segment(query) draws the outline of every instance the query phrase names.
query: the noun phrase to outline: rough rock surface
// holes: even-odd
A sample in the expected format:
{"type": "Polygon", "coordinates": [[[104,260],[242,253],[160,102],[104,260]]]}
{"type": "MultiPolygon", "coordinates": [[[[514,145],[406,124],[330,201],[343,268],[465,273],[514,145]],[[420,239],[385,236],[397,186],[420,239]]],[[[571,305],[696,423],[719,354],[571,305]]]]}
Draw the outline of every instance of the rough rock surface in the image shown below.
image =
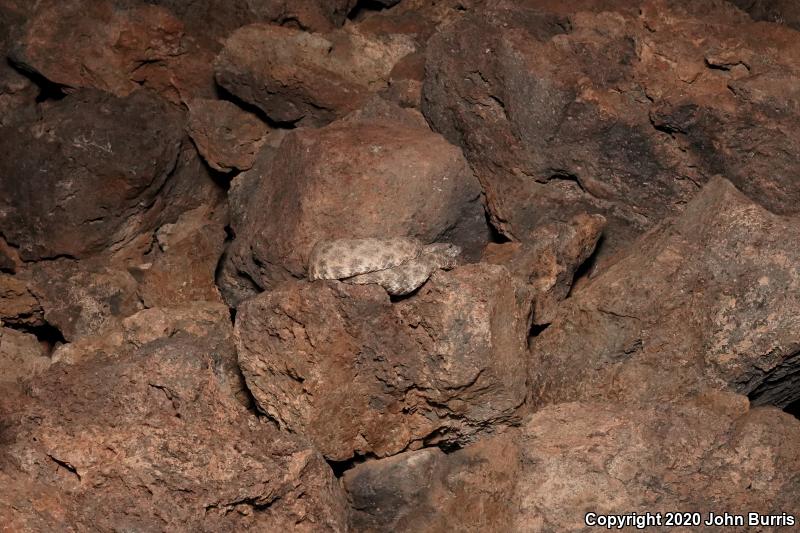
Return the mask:
{"type": "Polygon", "coordinates": [[[168,10],[143,3],[127,9],[117,8],[111,1],[103,0],[82,1],[59,1],[47,0],[37,5],[21,32],[11,53],[12,60],[23,69],[29,70],[66,89],[95,88],[121,96],[126,96],[138,89],[142,81],[139,70],[142,65],[174,61],[184,52],[182,24],[168,10]]]}
{"type": "Polygon", "coordinates": [[[540,226],[532,234],[530,242],[490,243],[484,252],[482,260],[489,263],[505,265],[517,279],[519,284],[534,302],[533,324],[544,325],[552,321],[562,301],[568,296],[578,270],[595,250],[605,225],[605,219],[600,215],[589,215],[581,214],[572,218],[566,223],[551,223],[540,226]]]}
{"type": "Polygon", "coordinates": [[[17,247],[23,260],[32,260],[65,256],[80,258],[106,249],[119,248],[142,232],[154,230],[164,223],[173,221],[181,212],[211,199],[216,187],[194,162],[198,158],[182,149],[182,117],[156,98],[142,91],[122,99],[88,89],[65,98],[44,109],[40,120],[32,124],[25,122],[0,129],[0,153],[16,153],[21,142],[26,151],[14,158],[3,158],[0,162],[0,230],[7,241],[17,247]]]}
{"type": "Polygon", "coordinates": [[[226,172],[251,168],[268,132],[268,126],[255,115],[245,112],[233,103],[220,100],[197,99],[189,102],[189,111],[188,132],[200,153],[208,164],[217,171],[226,172]]]}
{"type": "Polygon", "coordinates": [[[401,58],[415,50],[414,41],[403,35],[366,35],[351,27],[328,34],[315,34],[273,25],[255,24],[241,28],[232,34],[215,63],[216,79],[219,84],[237,97],[259,108],[273,121],[308,126],[324,125],[358,108],[369,96],[371,92],[385,88],[393,67],[401,58]]]}
{"type": "Polygon", "coordinates": [[[762,20],[786,24],[795,29],[800,29],[800,7],[794,0],[729,0],[735,5],[746,12],[756,20],[762,20]]]}
{"type": "MultiPolygon", "coordinates": [[[[230,270],[254,284],[253,291],[270,288],[280,281],[305,276],[310,252],[317,241],[342,238],[380,238],[413,237],[425,243],[443,241],[461,246],[468,258],[477,256],[488,238],[478,183],[459,150],[431,131],[386,120],[365,120],[337,123],[321,129],[298,129],[289,133],[276,151],[258,161],[253,168],[235,179],[230,195],[232,223],[235,239],[226,255],[230,270]]],[[[229,287],[237,282],[233,279],[223,283],[222,290],[230,293],[229,287]]]]}
{"type": "Polygon", "coordinates": [[[307,435],[328,459],[342,461],[357,455],[385,456],[426,445],[470,442],[478,434],[517,420],[515,413],[525,395],[524,354],[527,320],[517,302],[509,273],[501,266],[471,265],[435,274],[416,296],[393,305],[383,290],[375,286],[354,286],[333,282],[287,282],[242,304],[237,315],[235,338],[242,370],[259,408],[282,427],[307,435]]]}
{"type": "MultiPolygon", "coordinates": [[[[602,404],[570,403],[549,407],[528,418],[518,431],[510,431],[448,455],[426,449],[359,465],[343,477],[353,506],[352,524],[357,531],[523,531],[528,532],[585,531],[585,513],[612,514],[674,511],[678,509],[702,510],[704,520],[708,510],[738,509],[781,516],[781,511],[798,507],[798,421],[773,408],[747,409],[747,399],[729,394],[696,399],[687,405],[666,409],[651,408],[635,409],[602,404]]],[[[769,532],[787,530],[774,524],[758,530],[769,532]]],[[[691,527],[687,531],[720,531],[716,528],[691,527]]],[[[675,528],[651,527],[652,531],[669,531],[675,528]]]]}
{"type": "Polygon", "coordinates": [[[2,397],[2,447],[0,451],[0,478],[5,489],[0,496],[0,516],[5,527],[28,531],[46,531],[66,525],[75,529],[136,530],[190,529],[200,531],[257,528],[267,530],[344,531],[346,516],[345,501],[338,483],[320,455],[299,439],[283,434],[251,417],[229,395],[211,358],[190,345],[160,340],[145,346],[130,358],[93,359],[73,366],[56,364],[24,393],[2,397]]]}
{"type": "Polygon", "coordinates": [[[709,387],[731,389],[750,396],[756,404],[768,403],[783,407],[800,398],[800,301],[796,296],[800,286],[800,259],[795,243],[800,237],[798,217],[780,217],[755,204],[724,179],[713,179],[675,221],[663,224],[635,243],[628,255],[597,276],[570,300],[553,323],[531,343],[531,380],[534,403],[575,399],[626,398],[642,402],[669,401],[709,387]]]}
{"type": "Polygon", "coordinates": [[[598,1],[580,0],[569,2],[502,2],[464,17],[443,29],[428,42],[423,110],[435,129],[463,148],[485,190],[494,225],[505,235],[525,241],[536,226],[582,212],[601,213],[609,220],[601,254],[605,258],[630,244],[636,237],[682,207],[714,175],[723,174],[763,206],[781,214],[796,213],[800,191],[793,169],[797,166],[796,104],[791,81],[797,77],[800,42],[792,30],[774,25],[754,24],[730,4],[712,1],[700,8],[688,0],[598,1]]]}
{"type": "Polygon", "coordinates": [[[51,361],[46,349],[34,335],[0,326],[0,385],[4,382],[13,382],[30,378],[42,372],[50,365],[51,361]]]}

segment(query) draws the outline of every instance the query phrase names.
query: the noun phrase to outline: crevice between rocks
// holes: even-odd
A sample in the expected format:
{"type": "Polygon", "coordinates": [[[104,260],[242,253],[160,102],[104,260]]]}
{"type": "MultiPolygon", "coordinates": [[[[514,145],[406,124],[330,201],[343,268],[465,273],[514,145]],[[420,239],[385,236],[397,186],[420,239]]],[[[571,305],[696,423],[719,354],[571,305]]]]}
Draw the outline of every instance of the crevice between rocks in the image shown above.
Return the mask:
{"type": "Polygon", "coordinates": [[[769,371],[751,379],[744,389],[749,390],[748,394],[751,404],[755,406],[764,405],[772,405],[780,408],[796,417],[800,414],[800,351],[797,351],[773,369],[769,371]],[[758,384],[753,388],[751,386],[756,383],[758,384]]]}

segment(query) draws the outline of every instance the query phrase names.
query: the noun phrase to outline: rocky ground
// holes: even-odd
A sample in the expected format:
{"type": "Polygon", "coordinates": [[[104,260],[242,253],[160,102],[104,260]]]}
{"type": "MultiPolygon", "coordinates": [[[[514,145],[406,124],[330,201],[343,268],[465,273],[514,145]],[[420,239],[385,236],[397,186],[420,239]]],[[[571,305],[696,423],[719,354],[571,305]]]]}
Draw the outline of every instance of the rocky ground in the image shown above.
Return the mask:
{"type": "MultiPolygon", "coordinates": [[[[745,525],[728,531],[792,531],[800,523],[800,11],[794,1],[761,0],[0,0],[0,164],[0,531],[85,531],[526,532],[592,531],[584,516],[677,511],[745,515],[745,525]],[[319,242],[370,237],[382,242],[451,243],[462,250],[456,265],[434,265],[429,280],[409,295],[391,295],[379,284],[310,278],[309,259],[319,242]]],[[[651,531],[717,531],[723,528],[662,523],[651,531]]]]}

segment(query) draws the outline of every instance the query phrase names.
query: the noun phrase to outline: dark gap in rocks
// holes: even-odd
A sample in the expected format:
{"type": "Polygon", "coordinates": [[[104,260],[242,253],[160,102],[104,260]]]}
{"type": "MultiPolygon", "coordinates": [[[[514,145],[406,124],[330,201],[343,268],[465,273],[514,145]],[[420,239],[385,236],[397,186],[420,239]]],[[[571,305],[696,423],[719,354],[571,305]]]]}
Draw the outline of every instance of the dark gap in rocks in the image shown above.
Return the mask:
{"type": "Polygon", "coordinates": [[[353,468],[370,460],[375,460],[380,459],[372,453],[368,453],[363,455],[357,454],[352,457],[352,458],[340,461],[329,460],[325,460],[331,468],[336,478],[341,478],[345,472],[353,468]]]}
{"type": "Polygon", "coordinates": [[[800,397],[798,399],[786,406],[783,410],[787,413],[791,415],[800,420],[800,397]]]}
{"type": "Polygon", "coordinates": [[[535,338],[547,329],[550,325],[550,323],[544,324],[538,324],[532,323],[529,333],[529,338],[535,338]]]}
{"type": "Polygon", "coordinates": [[[61,344],[66,344],[67,342],[62,333],[58,328],[48,323],[41,325],[36,325],[16,324],[12,325],[6,323],[5,326],[20,331],[34,335],[40,343],[46,347],[48,354],[51,354],[56,347],[61,344]]]}
{"type": "Polygon", "coordinates": [[[229,308],[230,319],[232,324],[235,324],[236,317],[237,315],[237,308],[233,307],[229,308]]]}
{"type": "Polygon", "coordinates": [[[348,19],[356,21],[361,19],[370,12],[375,12],[384,10],[390,7],[376,0],[359,0],[348,15],[348,19]]]}
{"type": "Polygon", "coordinates": [[[7,63],[16,71],[27,78],[38,87],[39,93],[36,98],[36,102],[39,103],[50,100],[62,100],[68,93],[64,90],[69,87],[50,81],[39,73],[34,71],[23,64],[17,63],[7,58],[7,63]]]}
{"type": "Polygon", "coordinates": [[[748,397],[752,405],[756,406],[763,405],[772,405],[780,408],[788,412],[791,407],[794,415],[800,407],[800,350],[785,359],[777,366],[766,373],[762,372],[751,378],[750,383],[744,385],[744,390],[749,390],[748,397]]]}
{"type": "Polygon", "coordinates": [[[263,121],[272,129],[293,129],[297,127],[295,122],[281,122],[275,121],[269,118],[264,111],[257,106],[253,104],[246,102],[223,87],[217,84],[216,86],[217,95],[219,99],[231,102],[244,110],[253,114],[263,121]]]}
{"type": "Polygon", "coordinates": [[[605,236],[601,235],[592,253],[576,270],[566,298],[570,298],[573,294],[573,290],[579,282],[591,279],[594,275],[594,269],[597,264],[597,261],[605,240],[605,236]]]}
{"type": "Polygon", "coordinates": [[[511,242],[511,239],[505,235],[501,232],[492,224],[490,215],[488,211],[489,210],[485,210],[486,223],[489,229],[489,242],[496,244],[501,244],[511,242]]]}

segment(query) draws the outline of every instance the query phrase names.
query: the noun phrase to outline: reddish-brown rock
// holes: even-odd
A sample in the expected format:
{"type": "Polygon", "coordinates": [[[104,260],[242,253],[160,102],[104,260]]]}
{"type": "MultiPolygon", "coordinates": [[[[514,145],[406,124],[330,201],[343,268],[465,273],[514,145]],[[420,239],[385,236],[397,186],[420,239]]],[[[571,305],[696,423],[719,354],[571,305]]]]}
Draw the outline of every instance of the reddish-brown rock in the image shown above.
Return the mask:
{"type": "Polygon", "coordinates": [[[145,307],[167,307],[195,301],[222,302],[215,280],[215,271],[222,255],[226,237],[225,228],[227,221],[227,205],[205,206],[183,213],[176,222],[163,225],[155,232],[153,246],[130,271],[138,282],[137,294],[145,307]]]}
{"type": "Polygon", "coordinates": [[[259,421],[233,400],[211,355],[177,338],[152,342],[128,357],[91,359],[75,365],[55,364],[23,392],[6,391],[0,398],[3,430],[0,451],[0,478],[5,488],[0,494],[0,521],[11,530],[48,531],[65,527],[81,530],[174,530],[213,531],[247,529],[309,531],[345,531],[347,515],[343,492],[323,458],[298,437],[276,431],[271,425],[259,421]]]}
{"type": "Polygon", "coordinates": [[[286,282],[242,304],[237,315],[235,335],[240,365],[259,408],[282,427],[307,435],[328,459],[342,461],[357,455],[386,456],[427,444],[461,444],[516,420],[516,411],[525,396],[525,344],[528,320],[516,299],[512,280],[505,268],[488,265],[470,265],[435,274],[414,296],[392,305],[385,291],[377,285],[353,286],[336,282],[286,282]]]}
{"type": "Polygon", "coordinates": [[[392,68],[401,58],[415,50],[414,42],[407,36],[363,34],[355,26],[327,34],[310,33],[273,25],[254,24],[242,28],[233,33],[215,62],[216,80],[225,89],[239,98],[261,109],[271,120],[282,123],[295,123],[306,126],[318,126],[326,124],[358,108],[369,96],[371,92],[385,88],[392,68]]]}
{"type": "Polygon", "coordinates": [[[269,127],[255,115],[244,111],[231,102],[220,100],[196,99],[189,102],[188,132],[199,152],[210,166],[217,171],[226,172],[237,170],[246,170],[252,167],[259,150],[264,143],[269,127]]]}
{"type": "Polygon", "coordinates": [[[800,29],[800,6],[793,0],[728,0],[732,3],[749,14],[753,19],[768,21],[785,24],[795,29],[800,29]]]}
{"type": "Polygon", "coordinates": [[[27,327],[44,325],[43,310],[39,302],[30,289],[28,278],[9,275],[0,273],[0,321],[16,326],[22,326],[27,327]]]}
{"type": "Polygon", "coordinates": [[[749,395],[756,404],[768,403],[783,407],[800,398],[800,336],[800,301],[796,296],[800,286],[800,253],[794,243],[800,239],[799,218],[774,215],[747,198],[724,179],[713,179],[674,222],[663,224],[632,245],[628,255],[598,275],[563,306],[554,322],[531,343],[531,381],[533,403],[586,399],[624,398],[645,403],[674,401],[690,393],[710,388],[725,388],[749,395]]]}
{"type": "Polygon", "coordinates": [[[519,284],[533,301],[534,308],[532,319],[534,324],[543,325],[552,321],[560,303],[568,296],[578,269],[593,253],[605,226],[605,219],[599,215],[589,215],[581,214],[572,218],[566,223],[552,223],[539,226],[532,234],[529,242],[490,243],[484,252],[482,260],[489,263],[505,265],[517,279],[519,284]]]}
{"type": "Polygon", "coordinates": [[[686,0],[602,1],[577,0],[570,2],[498,2],[443,28],[428,44],[423,109],[433,127],[462,148],[481,180],[495,227],[507,235],[525,241],[536,226],[581,212],[602,213],[609,221],[600,256],[608,257],[664,218],[679,211],[713,175],[724,174],[753,199],[777,213],[797,213],[800,188],[794,176],[800,144],[791,82],[800,72],[800,42],[793,31],[777,25],[753,24],[744,14],[725,2],[697,3],[686,0]]]}
{"type": "Polygon", "coordinates": [[[22,260],[33,260],[60,256],[83,257],[108,249],[118,249],[141,233],[154,230],[164,223],[171,222],[183,211],[209,201],[218,194],[217,187],[203,169],[194,151],[188,151],[184,141],[182,116],[155,97],[140,91],[126,98],[118,98],[96,91],[78,92],[42,109],[42,118],[34,123],[24,122],[0,129],[0,152],[19,155],[0,160],[0,221],[5,239],[18,248],[22,260]]]}
{"type": "Polygon", "coordinates": [[[29,378],[44,371],[50,364],[51,360],[47,353],[47,349],[34,335],[5,327],[0,326],[0,386],[5,382],[13,382],[29,378]]]}
{"type": "MultiPolygon", "coordinates": [[[[729,394],[695,399],[680,407],[635,409],[604,404],[572,403],[547,407],[526,420],[519,430],[512,430],[447,455],[435,450],[421,450],[362,464],[344,474],[344,483],[353,506],[352,523],[355,530],[368,532],[397,531],[443,532],[452,531],[503,531],[522,532],[585,531],[587,513],[616,515],[662,513],[662,525],[646,528],[653,531],[675,531],[665,525],[664,512],[702,512],[701,521],[706,521],[709,512],[745,514],[753,512],[785,518],[798,504],[798,442],[800,422],[774,408],[747,409],[747,399],[729,394]]],[[[787,531],[786,524],[775,521],[756,530],[772,532],[787,531]]],[[[719,531],[718,527],[692,527],[686,531],[719,531]]]]}
{"type": "Polygon", "coordinates": [[[228,271],[222,289],[228,293],[238,277],[257,288],[266,289],[283,280],[304,277],[310,252],[316,242],[325,239],[372,237],[383,238],[410,236],[427,243],[444,240],[462,246],[468,258],[478,256],[488,238],[478,183],[459,150],[428,130],[388,120],[366,120],[336,123],[321,129],[300,129],[289,132],[277,150],[269,149],[253,168],[235,179],[230,194],[234,240],[227,254],[228,271]]]}

